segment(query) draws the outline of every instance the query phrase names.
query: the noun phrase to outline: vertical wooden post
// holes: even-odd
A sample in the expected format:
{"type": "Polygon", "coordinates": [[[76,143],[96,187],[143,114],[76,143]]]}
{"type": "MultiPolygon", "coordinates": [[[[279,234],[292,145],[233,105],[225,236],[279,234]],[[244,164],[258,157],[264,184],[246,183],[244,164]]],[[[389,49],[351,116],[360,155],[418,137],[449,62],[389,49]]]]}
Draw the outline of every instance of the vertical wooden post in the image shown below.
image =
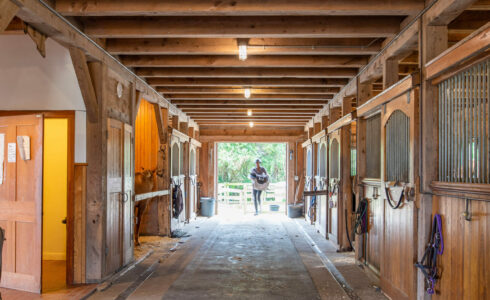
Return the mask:
{"type": "Polygon", "coordinates": [[[314,125],[314,135],[315,135],[320,132],[322,127],[322,123],[320,122],[315,122],[314,125]]]}
{"type": "Polygon", "coordinates": [[[296,149],[295,151],[295,143],[293,142],[288,142],[286,151],[287,179],[287,204],[289,204],[294,203],[294,199],[295,183],[294,179],[295,177],[294,170],[296,149]],[[292,156],[290,155],[292,150],[292,156]]]}
{"type": "Polygon", "coordinates": [[[171,120],[171,127],[174,129],[179,130],[179,116],[177,115],[172,115],[171,120]]]}
{"type": "Polygon", "coordinates": [[[329,113],[329,120],[330,124],[334,123],[336,121],[341,118],[342,112],[342,108],[340,107],[331,107],[329,113]]]}
{"type": "Polygon", "coordinates": [[[329,123],[329,119],[328,115],[324,115],[323,117],[322,115],[322,130],[324,130],[328,127],[329,123]]]}
{"type": "Polygon", "coordinates": [[[373,97],[372,83],[370,82],[361,83],[358,77],[357,82],[357,106],[359,106],[365,103],[365,102],[373,97]]]}
{"type": "Polygon", "coordinates": [[[195,138],[194,132],[195,134],[195,128],[193,127],[189,127],[188,130],[188,136],[191,138],[195,138]]]}
{"type": "Polygon", "coordinates": [[[308,130],[308,138],[312,139],[311,138],[313,137],[314,133],[314,127],[309,127],[308,130]]]}
{"type": "MultiPolygon", "coordinates": [[[[425,64],[448,48],[448,31],[447,26],[429,26],[424,18],[422,18],[421,27],[419,31],[419,61],[421,73],[420,124],[420,129],[421,152],[419,157],[421,161],[420,166],[420,198],[417,224],[418,224],[418,245],[417,254],[419,262],[423,255],[425,246],[430,234],[432,210],[432,197],[429,193],[431,190],[430,186],[431,182],[437,179],[438,147],[438,112],[437,108],[438,102],[437,87],[433,86],[429,80],[426,80],[425,64]]],[[[424,289],[424,276],[419,272],[417,272],[417,291],[418,297],[423,297],[424,289]]]]}
{"type": "Polygon", "coordinates": [[[383,67],[383,89],[386,89],[394,84],[399,81],[398,68],[398,60],[394,58],[390,58],[385,60],[383,67]]]}
{"type": "Polygon", "coordinates": [[[188,135],[188,122],[179,122],[178,130],[183,133],[187,135],[188,135]]]}
{"type": "MultiPolygon", "coordinates": [[[[157,186],[158,190],[168,190],[170,187],[170,160],[169,153],[170,143],[168,128],[168,109],[159,107],[157,103],[159,114],[156,110],[157,123],[161,123],[158,127],[160,139],[160,147],[158,152],[157,165],[157,169],[162,171],[161,176],[157,176],[157,186]],[[160,127],[162,131],[160,134],[160,127]]],[[[158,235],[171,235],[171,215],[169,210],[171,195],[165,195],[158,197],[157,201],[158,219],[157,217],[158,227],[158,235]]]]}
{"type": "Polygon", "coordinates": [[[339,216],[338,215],[340,229],[338,238],[339,246],[342,251],[349,249],[350,246],[347,238],[347,234],[345,225],[346,223],[345,216],[347,211],[347,230],[351,236],[352,228],[350,220],[352,212],[352,194],[350,170],[351,168],[350,154],[351,150],[350,148],[351,126],[347,125],[342,127],[340,130],[340,137],[341,143],[340,147],[341,151],[340,165],[341,179],[340,190],[339,192],[341,199],[338,210],[339,216]]]}
{"type": "MultiPolygon", "coordinates": [[[[302,143],[297,143],[296,146],[296,176],[298,176],[298,180],[296,183],[296,189],[302,188],[300,184],[302,180],[304,183],[305,171],[304,167],[305,161],[304,150],[301,144],[302,143]]],[[[301,196],[302,191],[297,192],[296,190],[295,194],[297,198],[293,200],[297,201],[297,202],[301,200],[302,194],[301,196]]]]}

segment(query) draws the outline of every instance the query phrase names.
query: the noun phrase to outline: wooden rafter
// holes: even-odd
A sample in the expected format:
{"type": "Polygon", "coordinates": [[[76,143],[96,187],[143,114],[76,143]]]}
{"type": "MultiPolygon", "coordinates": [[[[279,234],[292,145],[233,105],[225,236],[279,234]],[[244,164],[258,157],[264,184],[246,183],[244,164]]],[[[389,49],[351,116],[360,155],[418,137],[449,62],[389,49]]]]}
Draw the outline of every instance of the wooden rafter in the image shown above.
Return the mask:
{"type": "Polygon", "coordinates": [[[65,15],[76,16],[146,16],[200,16],[207,15],[214,16],[227,15],[257,15],[261,16],[282,15],[398,15],[409,15],[417,13],[424,7],[424,1],[389,0],[366,0],[362,1],[350,0],[331,0],[327,1],[317,0],[305,0],[298,2],[283,0],[269,0],[265,6],[262,0],[248,1],[212,1],[192,0],[180,1],[166,0],[162,1],[154,0],[127,0],[114,2],[110,0],[92,0],[84,1],[56,0],[56,9],[65,15]]]}
{"type": "Polygon", "coordinates": [[[358,70],[355,68],[259,68],[254,68],[141,68],[136,70],[136,74],[145,78],[154,77],[172,78],[191,77],[198,77],[205,78],[209,77],[220,78],[234,77],[251,78],[260,78],[264,77],[273,78],[283,78],[287,77],[298,78],[352,78],[357,74],[358,70]]]}
{"type": "MultiPolygon", "coordinates": [[[[216,87],[160,87],[156,90],[165,94],[218,94],[222,95],[227,94],[243,94],[244,92],[242,87],[232,87],[228,88],[216,87]]],[[[336,87],[318,88],[272,88],[268,87],[260,88],[256,88],[252,87],[251,91],[253,95],[262,94],[270,94],[274,95],[285,94],[310,94],[315,95],[334,94],[339,92],[340,88],[336,87]]]]}
{"type": "Polygon", "coordinates": [[[262,78],[260,79],[250,78],[176,78],[150,78],[146,81],[153,86],[184,86],[188,87],[193,86],[197,87],[214,86],[220,86],[224,87],[231,86],[248,86],[261,87],[259,86],[270,87],[272,86],[277,87],[341,87],[347,83],[348,79],[320,79],[298,78],[281,78],[277,79],[273,78],[262,78]]]}
{"type": "Polygon", "coordinates": [[[245,95],[212,95],[184,94],[165,94],[164,96],[172,100],[236,100],[294,100],[326,100],[334,98],[332,95],[319,95],[301,94],[265,95],[257,94],[251,95],[248,99],[243,96],[245,95]]]}
{"type": "Polygon", "coordinates": [[[4,31],[8,26],[19,10],[19,7],[9,0],[0,0],[0,33],[4,32],[4,31]]]}
{"type": "Polygon", "coordinates": [[[182,56],[174,55],[145,55],[141,56],[121,56],[121,61],[126,65],[130,67],[150,67],[154,68],[159,67],[218,67],[222,68],[227,67],[269,67],[292,68],[356,68],[361,67],[367,64],[368,58],[364,56],[338,56],[316,56],[294,55],[272,56],[250,56],[247,60],[243,61],[238,60],[236,56],[225,55],[209,56],[181,55],[182,56]]]}
{"type": "Polygon", "coordinates": [[[77,77],[80,89],[85,105],[88,119],[92,122],[96,122],[98,119],[98,104],[97,97],[90,73],[89,68],[87,64],[87,59],[85,53],[80,48],[70,47],[69,50],[72,61],[74,67],[75,73],[77,77]]]}

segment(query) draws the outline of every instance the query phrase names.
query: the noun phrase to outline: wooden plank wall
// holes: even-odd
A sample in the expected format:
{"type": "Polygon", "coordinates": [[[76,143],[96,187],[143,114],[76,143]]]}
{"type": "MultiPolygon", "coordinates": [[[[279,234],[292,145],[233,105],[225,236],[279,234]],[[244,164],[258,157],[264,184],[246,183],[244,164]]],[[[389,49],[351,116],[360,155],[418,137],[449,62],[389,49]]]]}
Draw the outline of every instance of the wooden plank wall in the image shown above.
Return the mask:
{"type": "Polygon", "coordinates": [[[80,284],[85,283],[85,258],[86,253],[85,248],[86,228],[86,209],[87,175],[87,164],[75,164],[74,171],[74,222],[73,220],[74,227],[73,234],[75,238],[73,248],[73,284],[80,284]]]}
{"type": "Polygon", "coordinates": [[[490,295],[490,202],[478,201],[474,200],[470,202],[471,221],[466,221],[463,215],[466,203],[464,199],[447,196],[433,196],[433,214],[441,214],[444,245],[444,253],[438,257],[438,266],[442,272],[441,277],[436,286],[437,294],[433,295],[433,299],[455,299],[489,299],[490,295]]]}

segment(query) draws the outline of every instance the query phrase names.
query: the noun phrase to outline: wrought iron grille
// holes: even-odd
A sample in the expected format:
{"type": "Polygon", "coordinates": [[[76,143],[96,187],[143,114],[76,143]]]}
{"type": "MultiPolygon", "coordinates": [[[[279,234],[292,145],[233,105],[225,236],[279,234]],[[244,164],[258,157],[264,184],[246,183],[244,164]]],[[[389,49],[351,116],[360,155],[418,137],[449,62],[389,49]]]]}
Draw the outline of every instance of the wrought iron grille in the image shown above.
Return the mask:
{"type": "Polygon", "coordinates": [[[406,115],[400,110],[395,110],[386,123],[386,181],[392,181],[409,182],[409,166],[410,144],[410,121],[407,115],[406,115]]]}
{"type": "Polygon", "coordinates": [[[334,138],[331,143],[330,155],[329,168],[329,177],[332,178],[339,178],[339,162],[340,158],[339,151],[339,144],[336,138],[334,138]]]}
{"type": "Polygon", "coordinates": [[[477,183],[490,183],[489,140],[489,113],[490,73],[490,59],[482,62],[439,83],[439,147],[439,180],[446,182],[477,183]]]}
{"type": "Polygon", "coordinates": [[[369,178],[379,178],[381,177],[380,173],[381,169],[380,162],[381,136],[381,115],[379,114],[366,119],[366,176],[369,178]]]}

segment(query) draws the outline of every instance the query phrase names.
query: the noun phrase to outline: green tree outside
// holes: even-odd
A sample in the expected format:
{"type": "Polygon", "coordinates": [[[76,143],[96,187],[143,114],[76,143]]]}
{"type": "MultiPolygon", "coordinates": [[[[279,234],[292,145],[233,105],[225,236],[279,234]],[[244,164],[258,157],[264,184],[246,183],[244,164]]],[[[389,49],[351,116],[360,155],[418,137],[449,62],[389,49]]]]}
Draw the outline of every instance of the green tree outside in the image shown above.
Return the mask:
{"type": "Polygon", "coordinates": [[[255,165],[255,159],[260,158],[262,162],[262,166],[266,169],[270,177],[270,183],[286,181],[286,170],[285,166],[286,154],[286,145],[279,143],[218,143],[218,183],[245,183],[250,182],[249,175],[250,171],[255,165]]]}

